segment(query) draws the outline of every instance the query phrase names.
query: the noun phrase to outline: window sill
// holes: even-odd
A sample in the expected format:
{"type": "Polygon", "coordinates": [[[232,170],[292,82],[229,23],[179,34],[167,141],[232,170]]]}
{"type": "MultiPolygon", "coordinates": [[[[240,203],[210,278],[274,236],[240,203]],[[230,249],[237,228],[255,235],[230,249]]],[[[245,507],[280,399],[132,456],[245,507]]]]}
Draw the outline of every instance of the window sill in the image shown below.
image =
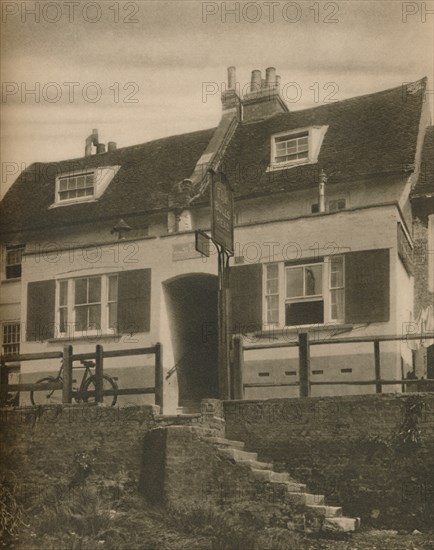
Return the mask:
{"type": "Polygon", "coordinates": [[[136,334],[131,335],[129,334],[117,334],[114,333],[110,334],[97,334],[91,335],[89,334],[84,336],[80,335],[65,337],[51,338],[46,341],[49,343],[61,343],[84,342],[95,343],[95,341],[102,340],[112,340],[115,342],[119,342],[123,337],[127,337],[131,338],[136,336],[136,334]]]}
{"type": "Polygon", "coordinates": [[[314,163],[312,160],[308,159],[297,162],[290,162],[278,164],[271,164],[267,167],[266,172],[272,172],[276,171],[289,169],[295,167],[312,164],[314,163]]]}
{"type": "Polygon", "coordinates": [[[16,278],[10,278],[6,279],[6,278],[1,280],[1,283],[10,283],[21,282],[22,277],[18,277],[16,278]]]}
{"type": "Polygon", "coordinates": [[[335,331],[335,330],[340,331],[342,330],[346,332],[352,330],[354,326],[353,324],[343,323],[334,323],[332,324],[322,324],[291,326],[282,328],[270,329],[268,328],[254,333],[254,336],[261,337],[280,336],[284,336],[290,334],[295,334],[303,332],[314,333],[316,332],[335,331]]]}
{"type": "Polygon", "coordinates": [[[56,203],[51,204],[48,208],[48,209],[52,209],[60,207],[68,206],[76,204],[82,204],[98,202],[98,198],[94,197],[89,198],[81,200],[77,199],[78,200],[73,200],[56,203]]]}

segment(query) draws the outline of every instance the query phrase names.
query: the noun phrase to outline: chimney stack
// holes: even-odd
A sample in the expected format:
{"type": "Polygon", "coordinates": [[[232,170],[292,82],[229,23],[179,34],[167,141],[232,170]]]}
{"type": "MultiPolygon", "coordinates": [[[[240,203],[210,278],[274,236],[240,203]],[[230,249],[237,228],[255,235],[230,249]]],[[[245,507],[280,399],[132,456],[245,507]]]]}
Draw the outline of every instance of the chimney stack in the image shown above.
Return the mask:
{"type": "Polygon", "coordinates": [[[266,69],[266,85],[270,87],[274,87],[276,84],[276,70],[274,67],[270,67],[266,69]]]}
{"type": "Polygon", "coordinates": [[[262,80],[261,71],[257,69],[252,71],[249,91],[242,97],[242,105],[243,121],[246,122],[258,121],[269,117],[279,113],[288,113],[289,109],[280,94],[280,76],[276,75],[276,71],[275,67],[267,67],[265,73],[265,79],[262,80]]]}
{"type": "Polygon", "coordinates": [[[262,85],[262,80],[261,71],[259,70],[253,70],[251,74],[251,81],[250,92],[253,93],[259,93],[261,89],[262,85]]]}
{"type": "Polygon", "coordinates": [[[111,141],[109,143],[108,141],[107,148],[108,152],[112,152],[116,150],[117,148],[117,143],[112,141],[111,141]]]}
{"type": "Polygon", "coordinates": [[[92,152],[92,146],[93,144],[96,148],[97,147],[99,142],[98,139],[98,131],[97,129],[93,129],[91,135],[86,138],[85,145],[85,156],[91,156],[92,152]]]}
{"type": "Polygon", "coordinates": [[[236,91],[236,68],[233,66],[229,66],[227,70],[228,80],[227,89],[223,90],[221,94],[221,98],[223,111],[223,115],[233,116],[234,110],[236,113],[239,120],[240,116],[241,110],[240,104],[241,105],[240,99],[236,91]]]}

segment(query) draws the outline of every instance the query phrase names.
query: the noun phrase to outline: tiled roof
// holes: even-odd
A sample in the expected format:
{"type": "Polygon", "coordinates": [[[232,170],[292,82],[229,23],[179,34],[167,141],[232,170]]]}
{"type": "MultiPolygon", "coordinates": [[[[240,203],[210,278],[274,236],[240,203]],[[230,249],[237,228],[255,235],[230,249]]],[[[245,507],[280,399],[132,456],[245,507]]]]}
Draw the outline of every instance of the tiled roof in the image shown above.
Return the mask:
{"type": "Polygon", "coordinates": [[[420,167],[420,171],[417,183],[412,191],[411,196],[413,198],[434,197],[434,126],[430,126],[426,130],[422,152],[420,167]]]}
{"type": "Polygon", "coordinates": [[[240,125],[226,155],[225,169],[238,195],[243,195],[282,191],[317,185],[320,171],[325,170],[329,184],[343,182],[349,185],[357,179],[371,177],[376,174],[401,173],[414,164],[426,79],[412,83],[408,93],[401,87],[304,110],[280,114],[260,122],[240,125]],[[301,166],[273,172],[265,171],[270,161],[271,135],[281,132],[316,125],[329,125],[319,155],[317,164],[301,166]]]}
{"type": "Polygon", "coordinates": [[[34,163],[21,174],[5,195],[1,203],[0,232],[66,224],[79,221],[87,222],[100,218],[112,218],[126,217],[128,213],[150,211],[167,205],[167,195],[174,184],[190,176],[199,158],[212,136],[215,129],[213,129],[164,138],[143,144],[119,149],[114,151],[50,164],[34,163]],[[80,203],[49,209],[55,198],[55,176],[69,171],[102,166],[117,166],[121,167],[98,202],[80,203]]]}
{"type": "MultiPolygon", "coordinates": [[[[226,151],[223,166],[238,198],[313,186],[317,186],[319,170],[325,169],[329,183],[346,182],[349,186],[354,180],[380,174],[402,173],[404,167],[414,165],[418,131],[426,83],[424,79],[409,85],[333,103],[324,104],[318,107],[276,115],[262,121],[240,124],[226,151]],[[272,172],[266,172],[270,158],[270,136],[275,133],[313,125],[329,125],[320,151],[317,164],[272,172]]],[[[125,217],[130,213],[149,211],[167,207],[167,195],[174,184],[190,176],[197,162],[212,136],[214,128],[193,133],[170,137],[102,154],[49,164],[35,163],[24,171],[6,194],[1,204],[0,231],[20,230],[45,225],[52,226],[109,217],[125,217]],[[98,202],[48,209],[55,199],[55,176],[67,170],[112,165],[122,166],[98,202]]]]}

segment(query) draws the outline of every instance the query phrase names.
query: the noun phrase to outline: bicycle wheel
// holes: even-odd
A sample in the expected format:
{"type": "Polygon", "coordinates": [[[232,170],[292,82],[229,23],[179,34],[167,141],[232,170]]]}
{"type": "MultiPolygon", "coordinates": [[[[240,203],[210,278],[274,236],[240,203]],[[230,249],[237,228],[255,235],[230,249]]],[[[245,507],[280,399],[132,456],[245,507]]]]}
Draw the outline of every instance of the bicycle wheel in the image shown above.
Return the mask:
{"type": "MultiPolygon", "coordinates": [[[[110,406],[114,406],[117,401],[117,396],[116,392],[118,388],[116,382],[110,377],[106,375],[103,375],[103,390],[114,390],[115,392],[113,396],[106,396],[107,402],[110,403],[110,406]]],[[[84,391],[96,391],[95,376],[91,376],[86,382],[84,387],[84,391]]],[[[88,397],[84,397],[83,401],[87,403],[90,402],[90,403],[95,402],[95,396],[88,397]]]]}
{"type": "MultiPolygon", "coordinates": [[[[36,406],[39,405],[55,405],[62,404],[62,390],[61,389],[57,390],[34,390],[30,392],[30,399],[32,404],[36,406]]],[[[48,383],[55,382],[61,382],[61,379],[50,376],[37,380],[36,384],[48,383]]]]}

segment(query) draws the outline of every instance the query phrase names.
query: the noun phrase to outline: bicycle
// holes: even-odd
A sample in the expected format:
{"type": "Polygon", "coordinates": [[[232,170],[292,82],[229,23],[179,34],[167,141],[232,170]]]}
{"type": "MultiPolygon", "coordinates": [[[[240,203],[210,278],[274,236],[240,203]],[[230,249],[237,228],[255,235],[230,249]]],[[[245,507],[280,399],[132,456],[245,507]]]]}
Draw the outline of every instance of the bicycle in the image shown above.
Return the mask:
{"type": "MultiPolygon", "coordinates": [[[[96,396],[83,396],[84,392],[96,390],[96,378],[91,369],[95,367],[95,362],[91,361],[81,360],[81,367],[72,367],[75,368],[85,368],[79,388],[73,388],[73,397],[77,403],[83,402],[86,403],[95,401],[96,396]]],[[[47,392],[34,390],[30,392],[30,400],[33,405],[56,405],[62,403],[62,389],[57,390],[51,390],[47,392]]],[[[111,396],[112,400],[110,406],[114,406],[117,401],[117,391],[118,387],[116,382],[117,378],[112,378],[107,375],[103,375],[103,390],[113,390],[115,393],[111,396]]],[[[63,370],[64,366],[62,361],[60,369],[56,376],[47,376],[37,381],[35,384],[63,382],[63,370]]],[[[75,379],[72,383],[76,383],[75,379]]]]}

